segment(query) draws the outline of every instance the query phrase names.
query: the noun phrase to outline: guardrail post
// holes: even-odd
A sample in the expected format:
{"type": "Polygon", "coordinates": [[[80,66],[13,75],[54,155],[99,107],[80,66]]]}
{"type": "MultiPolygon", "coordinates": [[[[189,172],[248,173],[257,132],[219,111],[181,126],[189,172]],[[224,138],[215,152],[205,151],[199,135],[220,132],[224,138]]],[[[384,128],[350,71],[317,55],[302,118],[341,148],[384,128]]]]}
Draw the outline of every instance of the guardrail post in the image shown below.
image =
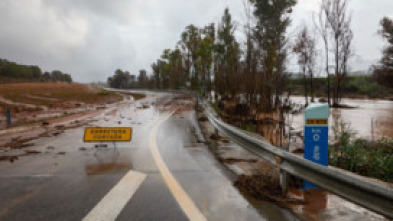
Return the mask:
{"type": "MultiPolygon", "coordinates": [[[[280,169],[279,181],[282,192],[282,195],[285,196],[286,196],[288,189],[288,173],[282,169],[280,169]]],[[[280,165],[281,164],[283,160],[281,157],[280,161],[280,165]]]]}
{"type": "Polygon", "coordinates": [[[214,132],[215,136],[218,136],[219,134],[219,132],[217,128],[214,128],[214,132]]]}

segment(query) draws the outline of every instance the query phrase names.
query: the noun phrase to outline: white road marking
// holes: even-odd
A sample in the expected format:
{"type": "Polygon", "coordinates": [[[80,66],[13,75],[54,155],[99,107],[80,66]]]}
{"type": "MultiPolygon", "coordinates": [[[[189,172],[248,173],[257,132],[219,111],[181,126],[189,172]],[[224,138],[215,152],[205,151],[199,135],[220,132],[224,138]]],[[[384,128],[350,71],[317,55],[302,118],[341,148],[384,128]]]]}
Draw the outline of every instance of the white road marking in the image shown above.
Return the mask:
{"type": "Polygon", "coordinates": [[[127,203],[132,197],[147,176],[145,174],[133,171],[129,171],[103,198],[83,219],[83,221],[108,221],[115,220],[122,210],[127,203]]]}
{"type": "Polygon", "coordinates": [[[164,162],[159,152],[156,141],[156,137],[157,131],[160,125],[168,118],[174,113],[172,113],[163,118],[156,124],[151,133],[149,139],[150,149],[156,164],[165,182],[168,187],[185,214],[191,221],[203,221],[207,220],[206,218],[200,211],[189,196],[177,181],[168,168],[164,162]]]}

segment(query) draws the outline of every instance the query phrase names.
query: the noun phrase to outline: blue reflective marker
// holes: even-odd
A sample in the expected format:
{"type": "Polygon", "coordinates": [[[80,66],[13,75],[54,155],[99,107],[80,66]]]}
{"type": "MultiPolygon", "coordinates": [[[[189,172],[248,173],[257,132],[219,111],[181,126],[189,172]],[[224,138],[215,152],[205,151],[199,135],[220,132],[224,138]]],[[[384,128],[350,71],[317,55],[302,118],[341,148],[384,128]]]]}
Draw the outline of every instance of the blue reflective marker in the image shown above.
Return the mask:
{"type": "MultiPolygon", "coordinates": [[[[304,142],[304,158],[315,163],[317,163],[324,166],[328,166],[328,134],[329,128],[328,126],[329,108],[328,104],[311,104],[305,111],[305,119],[304,142]]],[[[305,181],[304,186],[305,189],[318,189],[318,187],[309,182],[305,181]]]]}

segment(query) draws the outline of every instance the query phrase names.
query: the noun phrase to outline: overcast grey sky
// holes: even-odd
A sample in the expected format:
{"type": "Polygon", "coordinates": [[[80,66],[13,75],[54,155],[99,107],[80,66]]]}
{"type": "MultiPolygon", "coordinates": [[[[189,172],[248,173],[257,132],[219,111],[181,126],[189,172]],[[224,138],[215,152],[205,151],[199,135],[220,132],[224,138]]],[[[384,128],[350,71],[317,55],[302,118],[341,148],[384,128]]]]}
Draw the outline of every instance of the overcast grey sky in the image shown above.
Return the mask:
{"type": "MultiPolygon", "coordinates": [[[[228,7],[237,23],[238,35],[240,39],[244,20],[243,0],[115,0],[111,1],[103,0],[0,0],[0,57],[25,64],[37,64],[44,70],[58,69],[72,74],[73,79],[80,82],[99,81],[105,81],[118,67],[136,74],[141,69],[146,69],[151,73],[150,64],[157,59],[165,48],[173,48],[185,26],[192,24],[203,26],[211,22],[218,23],[225,7],[228,7]]],[[[353,59],[353,69],[365,69],[370,63],[379,60],[384,43],[378,35],[379,23],[383,16],[393,17],[393,0],[351,0],[350,8],[353,13],[353,21],[352,26],[355,34],[354,47],[356,54],[353,59]]],[[[298,4],[294,9],[292,18],[293,22],[288,33],[293,33],[296,27],[304,22],[311,25],[312,12],[318,10],[319,0],[298,0],[298,4]]]]}

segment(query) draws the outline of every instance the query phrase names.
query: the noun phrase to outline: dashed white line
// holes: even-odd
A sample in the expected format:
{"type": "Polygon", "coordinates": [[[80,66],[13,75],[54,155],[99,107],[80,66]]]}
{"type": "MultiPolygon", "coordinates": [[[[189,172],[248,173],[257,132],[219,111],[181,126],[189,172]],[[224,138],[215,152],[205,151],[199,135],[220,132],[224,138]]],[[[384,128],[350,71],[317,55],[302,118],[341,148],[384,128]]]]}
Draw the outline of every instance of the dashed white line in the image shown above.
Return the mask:
{"type": "Polygon", "coordinates": [[[147,176],[145,174],[133,171],[129,171],[103,198],[83,219],[83,221],[108,221],[115,220],[122,210],[127,203],[132,197],[147,176]]]}

